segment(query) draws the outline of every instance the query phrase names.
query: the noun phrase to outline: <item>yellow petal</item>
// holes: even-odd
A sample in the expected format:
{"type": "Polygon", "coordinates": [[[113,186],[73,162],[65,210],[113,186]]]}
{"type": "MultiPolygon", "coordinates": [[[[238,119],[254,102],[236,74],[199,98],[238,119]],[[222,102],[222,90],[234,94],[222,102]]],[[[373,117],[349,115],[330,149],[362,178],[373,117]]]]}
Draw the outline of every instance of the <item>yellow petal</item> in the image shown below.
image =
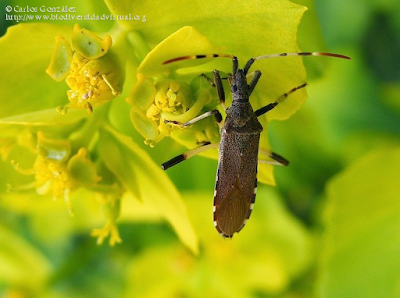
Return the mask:
{"type": "Polygon", "coordinates": [[[90,187],[96,184],[101,178],[97,174],[96,168],[92,161],[86,157],[87,151],[85,148],[81,148],[76,155],[73,156],[68,162],[67,168],[69,173],[74,180],[81,185],[86,187],[90,187]]]}
{"type": "Polygon", "coordinates": [[[66,40],[59,34],[56,38],[56,43],[51,60],[49,67],[46,69],[46,73],[56,81],[59,82],[65,79],[69,72],[71,62],[72,58],[72,52],[71,47],[67,40],[66,40]]]}
{"type": "Polygon", "coordinates": [[[148,118],[141,112],[135,109],[131,109],[130,115],[131,119],[132,122],[136,130],[147,140],[154,140],[156,139],[158,135],[158,131],[156,122],[151,120],[148,118]]]}
{"type": "Polygon", "coordinates": [[[55,140],[46,138],[42,132],[38,132],[38,140],[37,144],[38,150],[40,155],[47,159],[49,159],[61,162],[66,161],[69,157],[71,149],[69,142],[64,140],[55,140]]]}
{"type": "Polygon", "coordinates": [[[137,73],[137,83],[133,87],[126,101],[137,109],[142,111],[148,109],[153,101],[156,93],[156,88],[153,82],[149,79],[142,73],[137,73]]]}
{"type": "Polygon", "coordinates": [[[111,36],[107,35],[104,40],[99,37],[86,29],[80,28],[79,24],[75,24],[73,31],[72,38],[72,43],[74,48],[77,52],[83,56],[88,59],[96,59],[105,55],[111,46],[112,42],[111,36]]]}

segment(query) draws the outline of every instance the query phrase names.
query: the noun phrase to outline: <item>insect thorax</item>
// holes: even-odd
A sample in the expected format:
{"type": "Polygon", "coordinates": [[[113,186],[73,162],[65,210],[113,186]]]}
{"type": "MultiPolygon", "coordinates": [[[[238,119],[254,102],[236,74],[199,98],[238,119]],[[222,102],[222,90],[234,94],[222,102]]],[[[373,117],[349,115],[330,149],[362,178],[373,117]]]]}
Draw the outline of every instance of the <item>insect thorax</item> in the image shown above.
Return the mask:
{"type": "Polygon", "coordinates": [[[233,101],[230,107],[226,110],[227,114],[225,121],[224,128],[227,132],[231,132],[251,134],[258,134],[262,132],[263,128],[253,111],[251,104],[248,102],[243,102],[233,101]]]}

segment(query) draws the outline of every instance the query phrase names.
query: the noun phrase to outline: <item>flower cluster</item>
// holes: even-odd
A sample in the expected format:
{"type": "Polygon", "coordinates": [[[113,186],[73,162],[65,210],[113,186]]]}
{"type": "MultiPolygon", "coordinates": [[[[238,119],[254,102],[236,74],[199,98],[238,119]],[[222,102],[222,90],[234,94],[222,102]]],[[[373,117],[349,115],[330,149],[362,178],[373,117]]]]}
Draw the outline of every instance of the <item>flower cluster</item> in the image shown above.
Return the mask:
{"type": "Polygon", "coordinates": [[[65,80],[70,89],[67,93],[70,103],[64,107],[59,108],[59,112],[66,113],[68,108],[86,109],[89,113],[93,113],[93,106],[99,105],[109,101],[121,93],[124,80],[124,73],[119,62],[117,56],[110,51],[112,43],[111,37],[107,35],[104,40],[87,30],[81,28],[76,24],[74,27],[72,35],[72,48],[67,40],[59,34],[56,38],[56,44],[50,64],[46,71],[54,80],[59,81],[65,80]]]}
{"type": "MultiPolygon", "coordinates": [[[[210,85],[205,82],[204,87],[194,91],[193,85],[187,83],[165,78],[157,79],[153,78],[149,79],[145,74],[137,73],[137,81],[126,101],[132,105],[131,114],[131,120],[135,128],[145,139],[146,144],[153,146],[167,136],[171,136],[174,131],[178,131],[177,136],[182,129],[182,124],[194,118],[201,112],[204,107],[213,102],[215,105],[215,98],[212,92],[210,85]]],[[[218,129],[216,125],[197,125],[191,131],[196,139],[196,143],[213,142],[218,141],[218,129]]]]}
{"type": "Polygon", "coordinates": [[[55,200],[59,197],[63,197],[67,205],[70,214],[73,215],[74,213],[70,198],[71,193],[80,187],[84,187],[88,188],[93,187],[101,180],[97,173],[95,166],[91,160],[87,158],[87,148],[81,148],[74,154],[71,153],[71,145],[69,141],[65,140],[57,140],[46,138],[43,132],[37,132],[37,143],[35,152],[37,156],[32,169],[22,169],[17,162],[13,161],[13,164],[18,171],[23,174],[29,174],[34,175],[35,181],[32,187],[36,187],[36,192],[40,195],[51,195],[55,200]]]}

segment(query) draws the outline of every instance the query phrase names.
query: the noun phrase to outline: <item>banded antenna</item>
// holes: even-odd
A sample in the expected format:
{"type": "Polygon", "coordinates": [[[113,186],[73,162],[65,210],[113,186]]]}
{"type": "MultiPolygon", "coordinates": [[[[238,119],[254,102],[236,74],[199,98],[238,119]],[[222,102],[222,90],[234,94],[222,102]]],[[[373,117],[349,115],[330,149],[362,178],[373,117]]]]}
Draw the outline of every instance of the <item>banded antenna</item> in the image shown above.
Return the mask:
{"type": "MultiPolygon", "coordinates": [[[[244,68],[244,72],[247,73],[253,63],[258,60],[262,60],[272,58],[286,57],[293,56],[325,56],[337,58],[350,60],[351,58],[347,56],[339,54],[334,53],[320,52],[294,52],[290,53],[284,53],[270,54],[254,57],[249,59],[244,68]]],[[[163,62],[163,65],[173,63],[178,61],[189,60],[208,58],[231,58],[236,60],[237,58],[236,56],[229,54],[201,54],[199,55],[191,55],[183,56],[167,60],[163,62]]]]}

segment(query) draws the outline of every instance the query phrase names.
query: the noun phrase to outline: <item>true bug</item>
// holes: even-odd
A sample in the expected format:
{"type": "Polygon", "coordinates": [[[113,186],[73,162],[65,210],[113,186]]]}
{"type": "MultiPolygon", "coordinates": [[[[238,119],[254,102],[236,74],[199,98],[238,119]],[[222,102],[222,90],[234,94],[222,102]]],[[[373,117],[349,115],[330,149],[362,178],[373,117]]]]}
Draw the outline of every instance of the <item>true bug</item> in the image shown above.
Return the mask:
{"type": "MultiPolygon", "coordinates": [[[[259,139],[263,128],[257,118],[273,109],[289,95],[299,89],[305,87],[307,83],[298,86],[283,94],[275,101],[255,111],[249,102],[249,98],[261,76],[261,71],[257,70],[252,73],[254,75],[250,83],[246,82],[250,67],[257,60],[277,57],[294,56],[328,56],[346,59],[351,59],[340,54],[312,52],[302,52],[298,53],[285,53],[265,55],[249,59],[242,70],[238,68],[238,60],[236,56],[223,54],[212,54],[185,56],[172,59],[164,62],[166,64],[182,60],[218,57],[232,58],[233,64],[232,74],[228,79],[232,95],[232,105],[226,109],[226,118],[222,124],[222,116],[218,110],[209,111],[185,123],[178,123],[174,121],[166,121],[179,125],[188,126],[207,117],[214,115],[221,129],[221,140],[219,144],[206,144],[177,156],[162,164],[162,168],[165,170],[191,157],[209,149],[219,147],[219,157],[214,196],[214,226],[223,237],[231,238],[235,232],[239,232],[243,228],[250,216],[254,205],[257,187],[257,166],[258,162],[287,166],[289,162],[281,156],[269,150],[259,148],[259,139]],[[270,161],[258,161],[258,152],[260,152],[270,157],[270,161]]],[[[213,70],[214,81],[202,74],[217,90],[220,102],[224,108],[225,96],[219,71],[213,70]]]]}

